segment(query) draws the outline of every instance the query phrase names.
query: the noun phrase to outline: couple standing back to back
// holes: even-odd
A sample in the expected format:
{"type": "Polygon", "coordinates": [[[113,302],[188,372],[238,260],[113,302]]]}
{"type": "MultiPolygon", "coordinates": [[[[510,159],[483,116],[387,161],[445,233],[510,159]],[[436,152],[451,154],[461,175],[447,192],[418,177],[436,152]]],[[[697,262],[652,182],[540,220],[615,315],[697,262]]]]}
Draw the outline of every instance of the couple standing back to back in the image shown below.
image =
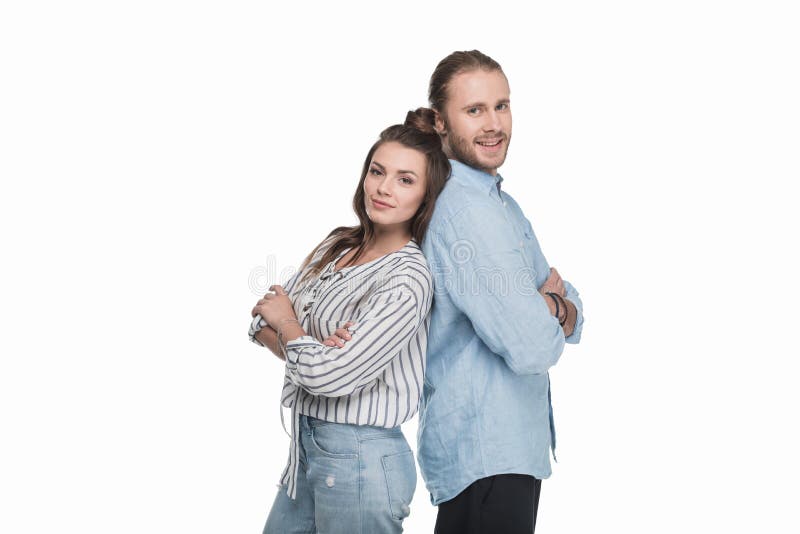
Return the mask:
{"type": "Polygon", "coordinates": [[[368,152],[352,204],[361,224],[334,229],[309,255],[298,272],[283,286],[274,285],[252,310],[251,340],[268,348],[286,362],[282,403],[292,411],[290,455],[264,533],[375,534],[401,532],[417,484],[413,454],[399,427],[419,409],[418,462],[433,504],[438,506],[435,534],[534,533],[541,481],[550,475],[549,453],[556,446],[547,370],[558,361],[565,343],[578,343],[583,323],[582,304],[575,289],[550,268],[520,207],[501,187],[502,177],[496,172],[506,158],[512,130],[509,84],[499,64],[477,50],[451,53],[438,64],[429,82],[429,107],[408,113],[405,123],[388,127],[368,152]]]}

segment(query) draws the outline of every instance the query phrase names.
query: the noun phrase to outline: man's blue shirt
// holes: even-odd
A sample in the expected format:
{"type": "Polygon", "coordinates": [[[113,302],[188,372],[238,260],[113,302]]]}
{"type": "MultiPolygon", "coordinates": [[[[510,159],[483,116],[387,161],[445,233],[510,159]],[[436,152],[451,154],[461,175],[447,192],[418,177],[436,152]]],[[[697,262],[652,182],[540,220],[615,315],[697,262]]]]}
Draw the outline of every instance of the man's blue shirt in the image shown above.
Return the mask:
{"type": "Polygon", "coordinates": [[[451,159],[452,174],[439,198],[422,247],[434,278],[434,297],[427,351],[427,364],[419,418],[418,455],[421,471],[434,505],[453,498],[476,480],[497,474],[514,473],[546,478],[551,474],[548,449],[556,447],[547,370],[558,361],[565,343],[579,343],[583,322],[582,304],[575,289],[566,280],[567,297],[579,311],[574,332],[566,338],[557,320],[538,291],[549,275],[549,267],[530,224],[515,201],[498,186],[504,178],[490,175],[451,159]]]}

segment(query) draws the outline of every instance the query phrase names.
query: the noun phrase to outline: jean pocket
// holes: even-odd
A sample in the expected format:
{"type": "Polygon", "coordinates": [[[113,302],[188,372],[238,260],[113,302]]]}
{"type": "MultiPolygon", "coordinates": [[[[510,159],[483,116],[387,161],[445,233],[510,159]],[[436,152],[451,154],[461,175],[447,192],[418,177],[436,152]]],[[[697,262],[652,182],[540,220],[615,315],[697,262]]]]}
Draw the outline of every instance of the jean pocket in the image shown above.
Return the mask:
{"type": "Polygon", "coordinates": [[[353,430],[343,425],[333,423],[311,427],[310,440],[314,448],[322,455],[330,458],[349,459],[354,459],[358,457],[358,444],[353,430]]]}
{"type": "Polygon", "coordinates": [[[393,519],[402,520],[410,514],[410,506],[416,486],[416,471],[413,452],[409,450],[401,453],[383,456],[382,461],[387,486],[390,509],[393,519]]]}

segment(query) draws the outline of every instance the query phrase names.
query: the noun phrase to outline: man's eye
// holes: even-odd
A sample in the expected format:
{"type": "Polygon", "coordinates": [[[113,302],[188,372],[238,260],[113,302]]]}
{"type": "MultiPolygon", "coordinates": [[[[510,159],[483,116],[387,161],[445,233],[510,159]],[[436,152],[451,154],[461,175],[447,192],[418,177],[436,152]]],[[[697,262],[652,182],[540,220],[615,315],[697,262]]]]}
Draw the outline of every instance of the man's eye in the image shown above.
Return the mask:
{"type": "Polygon", "coordinates": [[[497,107],[498,110],[505,110],[510,106],[506,103],[502,103],[504,104],[499,104],[497,107]]]}
{"type": "Polygon", "coordinates": [[[469,114],[474,115],[478,114],[479,110],[479,108],[475,107],[471,108],[469,108],[468,111],[469,114]]]}

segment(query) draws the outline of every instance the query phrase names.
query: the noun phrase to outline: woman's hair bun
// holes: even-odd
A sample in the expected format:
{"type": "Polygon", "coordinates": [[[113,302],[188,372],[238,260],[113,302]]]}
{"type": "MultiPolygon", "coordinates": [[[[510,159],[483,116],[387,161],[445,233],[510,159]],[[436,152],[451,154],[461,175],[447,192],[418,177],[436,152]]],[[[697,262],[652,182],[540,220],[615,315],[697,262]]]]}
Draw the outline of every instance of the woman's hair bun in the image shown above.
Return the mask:
{"type": "Polygon", "coordinates": [[[435,123],[435,113],[433,109],[424,107],[421,107],[407,113],[404,125],[419,130],[424,133],[429,134],[438,135],[434,127],[435,123]]]}

